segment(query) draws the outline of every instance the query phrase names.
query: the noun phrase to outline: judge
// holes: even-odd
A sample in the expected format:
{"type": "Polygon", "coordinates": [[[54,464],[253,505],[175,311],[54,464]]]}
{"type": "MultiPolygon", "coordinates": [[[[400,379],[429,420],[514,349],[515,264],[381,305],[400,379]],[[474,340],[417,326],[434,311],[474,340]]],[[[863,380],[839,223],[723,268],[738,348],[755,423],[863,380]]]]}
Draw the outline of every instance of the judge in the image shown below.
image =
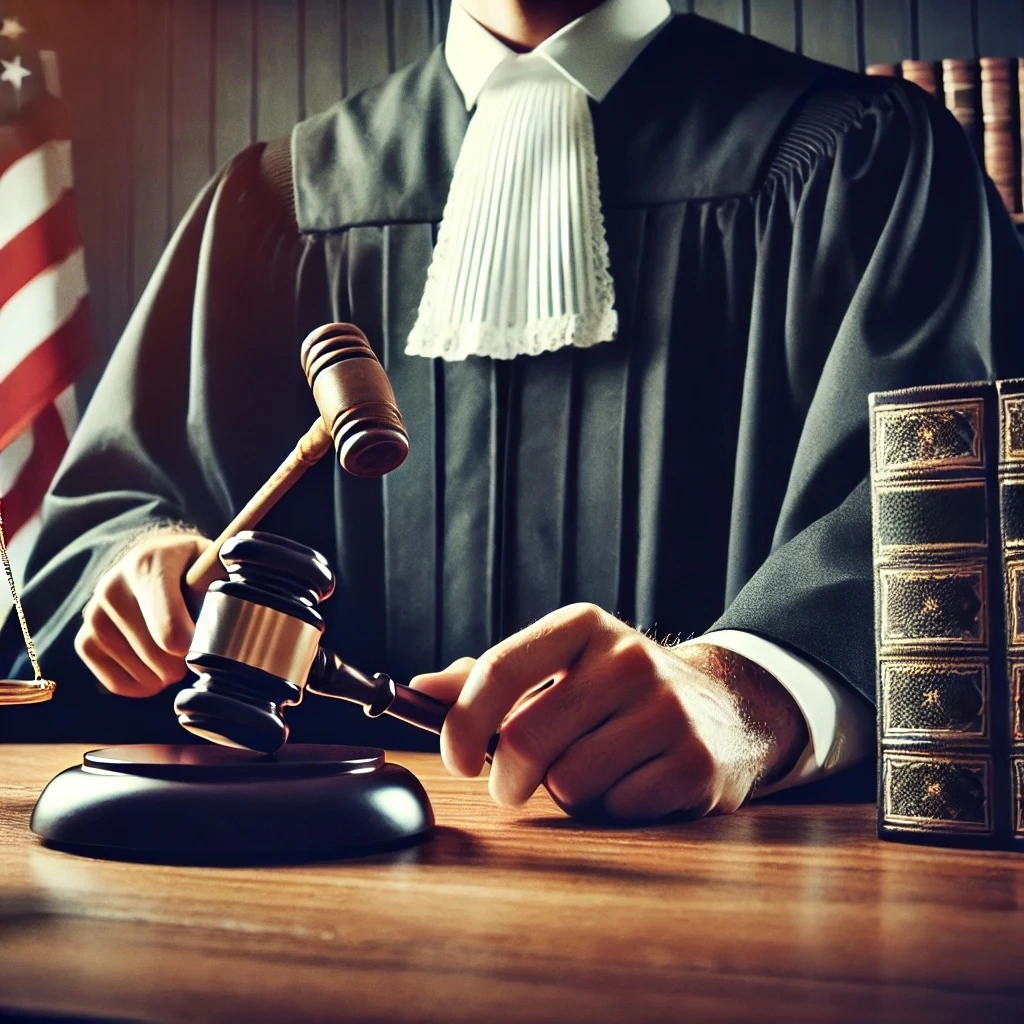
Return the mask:
{"type": "MultiPolygon", "coordinates": [[[[264,525],[321,550],[339,572],[339,590],[324,607],[328,642],[356,666],[385,671],[455,703],[440,742],[446,764],[462,775],[480,771],[489,734],[502,727],[489,785],[498,802],[518,804],[543,783],[567,810],[596,807],[627,820],[735,809],[752,796],[814,780],[871,754],[874,681],[866,397],[870,390],[1021,373],[1024,261],[1014,230],[954,120],[914,85],[858,76],[781,51],[693,16],[672,16],[665,0],[454,0],[445,45],[386,81],[297,126],[289,141],[246,149],[203,190],[174,235],[101,381],[46,503],[46,522],[30,564],[26,603],[48,672],[61,682],[52,708],[5,715],[9,735],[101,739],[175,739],[167,692],[143,702],[182,677],[191,624],[179,584],[185,569],[303,433],[313,408],[297,355],[304,334],[328,320],[359,323],[382,356],[413,441],[408,462],[381,482],[348,478],[330,461],[316,466],[264,525]]],[[[291,724],[301,739],[409,744],[415,738],[323,700],[297,708],[291,724]]],[[[13,659],[16,637],[8,628],[1,649],[13,659]]]]}

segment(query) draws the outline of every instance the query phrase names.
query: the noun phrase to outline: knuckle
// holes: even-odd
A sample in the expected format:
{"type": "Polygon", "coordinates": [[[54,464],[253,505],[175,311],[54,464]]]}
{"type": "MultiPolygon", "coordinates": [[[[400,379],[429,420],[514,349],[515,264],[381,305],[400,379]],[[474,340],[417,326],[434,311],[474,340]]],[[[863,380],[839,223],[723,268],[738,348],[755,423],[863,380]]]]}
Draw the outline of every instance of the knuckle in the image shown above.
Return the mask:
{"type": "Polygon", "coordinates": [[[613,654],[618,675],[625,681],[632,682],[652,676],[655,671],[655,658],[650,646],[650,642],[639,633],[622,638],[615,646],[613,654]]]}
{"type": "Polygon", "coordinates": [[[98,579],[90,603],[94,603],[100,600],[113,589],[117,589],[116,588],[121,579],[121,563],[103,573],[98,579]]]}
{"type": "Polygon", "coordinates": [[[100,650],[100,645],[96,634],[90,630],[81,629],[76,635],[74,642],[74,647],[76,652],[82,660],[90,664],[94,663],[100,650]]]}
{"type": "Polygon", "coordinates": [[[168,616],[161,620],[154,630],[153,639],[162,650],[172,655],[185,655],[191,645],[192,633],[179,618],[168,616]]]}
{"type": "Polygon", "coordinates": [[[94,602],[106,611],[115,610],[125,604],[131,595],[132,589],[128,580],[122,573],[113,573],[106,578],[102,586],[98,587],[94,596],[94,602]]]}
{"type": "Polygon", "coordinates": [[[196,538],[171,534],[165,534],[141,540],[127,552],[123,561],[124,566],[134,576],[145,577],[162,574],[168,562],[185,559],[196,547],[196,538]]]}
{"type": "Polygon", "coordinates": [[[514,677],[515,651],[511,648],[500,648],[493,648],[480,657],[476,663],[475,668],[484,687],[490,687],[501,683],[514,677]]]}
{"type": "Polygon", "coordinates": [[[148,545],[140,545],[131,554],[129,564],[133,573],[143,577],[152,575],[157,568],[160,560],[158,552],[148,545]]]}
{"type": "Polygon", "coordinates": [[[82,611],[83,629],[87,627],[93,628],[100,614],[100,606],[98,598],[95,596],[85,603],[82,611]]]}
{"type": "Polygon", "coordinates": [[[607,623],[607,613],[597,605],[589,602],[578,602],[567,607],[576,624],[582,627],[593,631],[604,627],[607,623]]]}

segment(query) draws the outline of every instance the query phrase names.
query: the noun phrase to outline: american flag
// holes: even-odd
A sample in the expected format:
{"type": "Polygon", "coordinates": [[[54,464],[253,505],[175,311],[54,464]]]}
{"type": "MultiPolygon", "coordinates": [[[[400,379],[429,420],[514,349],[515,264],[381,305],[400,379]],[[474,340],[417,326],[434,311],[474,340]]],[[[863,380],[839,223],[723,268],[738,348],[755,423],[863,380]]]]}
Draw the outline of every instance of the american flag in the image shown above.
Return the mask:
{"type": "MultiPolygon", "coordinates": [[[[73,385],[90,352],[85,268],[73,197],[68,118],[60,93],[53,53],[38,50],[19,19],[0,17],[0,488],[6,537],[17,576],[39,527],[41,503],[66,447],[77,417],[73,385]]],[[[8,609],[0,606],[0,622],[8,609]]]]}

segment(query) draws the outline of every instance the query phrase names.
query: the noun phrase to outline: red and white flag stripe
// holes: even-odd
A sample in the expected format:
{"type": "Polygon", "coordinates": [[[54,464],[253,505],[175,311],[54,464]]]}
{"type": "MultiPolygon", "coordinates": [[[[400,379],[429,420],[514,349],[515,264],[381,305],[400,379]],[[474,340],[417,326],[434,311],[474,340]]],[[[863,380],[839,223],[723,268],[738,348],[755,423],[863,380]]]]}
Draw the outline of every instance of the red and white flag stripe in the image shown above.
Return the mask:
{"type": "Polygon", "coordinates": [[[3,499],[5,532],[17,575],[37,530],[42,499],[61,460],[77,418],[72,385],[89,355],[89,330],[84,257],[75,213],[67,116],[61,100],[44,94],[27,104],[23,115],[0,126],[0,495],[3,499]]]}
{"type": "MultiPolygon", "coordinates": [[[[3,497],[5,536],[10,532],[6,525],[12,521],[19,524],[17,533],[11,533],[8,549],[13,569],[20,576],[19,569],[23,567],[41,524],[41,503],[77,422],[77,406],[73,387],[69,387],[45,407],[29,428],[20,435],[0,453],[0,493],[3,497]]],[[[5,587],[0,594],[0,622],[9,599],[5,587]]]]}

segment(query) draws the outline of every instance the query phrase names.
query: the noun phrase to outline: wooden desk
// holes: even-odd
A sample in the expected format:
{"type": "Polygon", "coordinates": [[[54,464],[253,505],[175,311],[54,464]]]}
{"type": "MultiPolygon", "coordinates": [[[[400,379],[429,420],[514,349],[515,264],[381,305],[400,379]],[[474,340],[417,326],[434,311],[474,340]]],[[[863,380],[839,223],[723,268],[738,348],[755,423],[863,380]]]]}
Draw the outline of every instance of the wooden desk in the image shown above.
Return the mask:
{"type": "Polygon", "coordinates": [[[1024,858],[1010,854],[940,851],[877,842],[873,806],[752,806],[732,816],[639,831],[591,830],[566,820],[542,793],[516,814],[490,805],[484,781],[450,779],[434,755],[394,754],[421,777],[434,803],[439,828],[433,841],[402,854],[350,862],[267,869],[178,868],[91,860],[44,849],[27,830],[30,809],[45,781],[80,757],[80,746],[0,747],[0,1007],[145,1021],[587,1021],[775,1021],[798,1024],[826,1021],[1024,1021],[1024,858]]]}

